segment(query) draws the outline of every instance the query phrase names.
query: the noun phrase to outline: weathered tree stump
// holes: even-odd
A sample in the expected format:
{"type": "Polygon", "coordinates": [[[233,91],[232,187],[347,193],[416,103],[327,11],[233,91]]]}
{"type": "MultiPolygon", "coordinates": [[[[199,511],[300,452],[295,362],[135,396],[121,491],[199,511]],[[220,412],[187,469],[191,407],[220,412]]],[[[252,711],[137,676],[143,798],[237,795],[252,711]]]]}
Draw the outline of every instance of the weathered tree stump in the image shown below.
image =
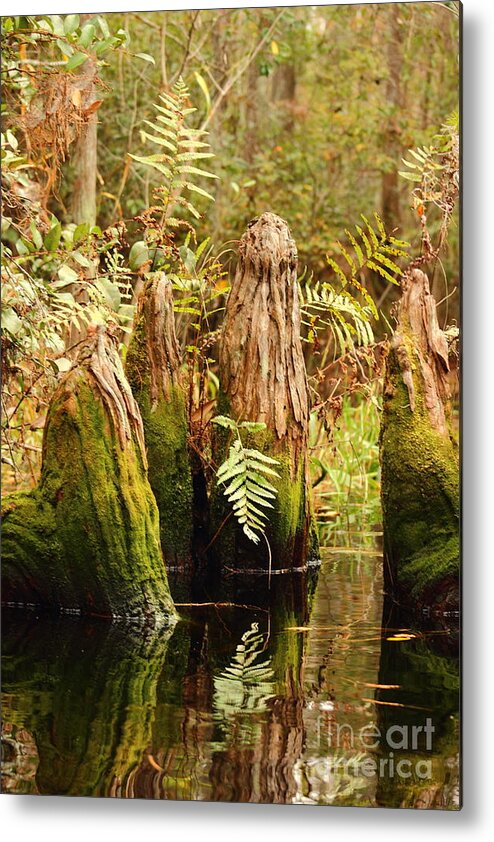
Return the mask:
{"type": "Polygon", "coordinates": [[[447,339],[437,323],[435,299],[430,295],[428,278],[422,271],[415,269],[404,279],[397,326],[387,358],[380,443],[386,586],[402,600],[420,610],[424,607],[451,608],[458,605],[459,571],[459,476],[458,449],[450,428],[449,390],[447,376],[449,368],[447,339]]]}
{"type": "Polygon", "coordinates": [[[33,492],[12,494],[5,502],[3,524],[3,601],[33,603],[85,613],[142,620],[159,618],[171,621],[176,617],[170,594],[160,546],[158,511],[148,479],[142,420],[112,340],[99,330],[82,344],[75,364],[60,382],[51,401],[44,433],[42,470],[39,485],[33,492]]]}
{"type": "MultiPolygon", "coordinates": [[[[272,479],[277,492],[265,532],[272,555],[272,567],[293,568],[304,564],[310,554],[317,554],[317,541],[311,503],[307,447],[309,416],[309,397],[306,371],[300,336],[300,307],[297,280],[297,249],[286,223],[273,213],[265,213],[250,223],[240,242],[238,266],[227,304],[220,346],[220,383],[219,412],[239,422],[250,421],[265,423],[265,431],[242,434],[244,444],[278,460],[280,479],[272,479]]],[[[220,553],[231,552],[242,567],[267,567],[269,560],[268,546],[254,547],[231,517],[216,540],[220,553]]],[[[225,459],[231,437],[229,431],[221,430],[214,434],[213,455],[218,466],[225,459]]],[[[228,514],[229,504],[222,498],[220,485],[214,499],[215,527],[216,531],[228,514]]]]}
{"type": "Polygon", "coordinates": [[[193,512],[193,483],[187,443],[188,433],[186,398],[180,379],[180,354],[175,332],[172,284],[162,273],[156,273],[146,283],[139,299],[135,327],[126,357],[126,371],[129,382],[141,412],[148,460],[148,477],[159,508],[161,544],[167,564],[179,565],[189,560],[191,551],[193,512]]]}

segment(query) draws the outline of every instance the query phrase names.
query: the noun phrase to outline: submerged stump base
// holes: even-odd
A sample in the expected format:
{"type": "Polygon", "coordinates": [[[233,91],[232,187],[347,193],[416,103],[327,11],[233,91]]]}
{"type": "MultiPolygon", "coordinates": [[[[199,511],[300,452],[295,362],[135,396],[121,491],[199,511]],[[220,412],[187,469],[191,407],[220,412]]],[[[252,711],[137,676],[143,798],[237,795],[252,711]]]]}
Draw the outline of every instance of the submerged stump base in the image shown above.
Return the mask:
{"type": "Polygon", "coordinates": [[[427,276],[416,268],[405,278],[399,310],[397,327],[387,359],[380,444],[386,587],[401,601],[418,611],[425,609],[441,612],[453,611],[458,608],[459,592],[459,477],[458,448],[451,431],[447,374],[449,370],[447,339],[438,326],[435,301],[430,293],[427,276]]]}
{"type": "Polygon", "coordinates": [[[147,477],[147,467],[141,416],[126,379],[113,341],[99,330],[82,344],[76,363],[60,382],[51,401],[44,433],[42,470],[39,485],[33,492],[13,494],[3,504],[3,537],[2,597],[5,603],[26,603],[82,613],[139,620],[170,622],[176,619],[160,547],[158,510],[147,477]]]}

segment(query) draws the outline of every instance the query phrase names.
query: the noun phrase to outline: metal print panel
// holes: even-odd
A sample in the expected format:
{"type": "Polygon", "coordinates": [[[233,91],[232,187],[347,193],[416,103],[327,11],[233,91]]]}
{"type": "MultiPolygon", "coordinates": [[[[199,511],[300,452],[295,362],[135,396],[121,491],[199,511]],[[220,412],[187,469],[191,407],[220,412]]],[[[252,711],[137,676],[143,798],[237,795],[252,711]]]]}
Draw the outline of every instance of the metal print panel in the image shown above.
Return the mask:
{"type": "Polygon", "coordinates": [[[2,17],[2,647],[2,792],[19,794],[459,810],[459,609],[460,49],[461,5],[456,2],[398,3],[2,17]]]}

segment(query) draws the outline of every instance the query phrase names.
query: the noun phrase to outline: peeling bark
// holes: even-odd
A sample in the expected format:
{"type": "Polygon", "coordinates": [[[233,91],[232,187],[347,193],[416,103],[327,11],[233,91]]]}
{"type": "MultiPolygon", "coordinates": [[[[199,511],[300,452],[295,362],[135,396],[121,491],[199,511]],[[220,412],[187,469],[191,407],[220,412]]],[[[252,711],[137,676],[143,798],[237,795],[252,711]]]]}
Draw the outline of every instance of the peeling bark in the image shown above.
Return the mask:
{"type": "Polygon", "coordinates": [[[227,305],[220,350],[220,372],[222,389],[229,399],[234,417],[264,422],[275,434],[278,441],[289,440],[293,442],[298,452],[306,446],[309,415],[309,398],[306,372],[300,337],[300,309],[297,281],[297,251],[286,222],[271,213],[266,213],[250,223],[240,242],[238,267],[227,305]]]}
{"type": "Polygon", "coordinates": [[[419,608],[428,605],[454,607],[458,601],[459,554],[459,478],[458,449],[450,430],[450,396],[447,376],[449,369],[447,340],[437,321],[435,300],[430,293],[427,275],[415,268],[404,280],[402,297],[399,304],[398,322],[387,359],[381,432],[382,498],[386,560],[385,570],[388,588],[405,600],[414,602],[419,608]]]}
{"type": "Polygon", "coordinates": [[[160,548],[158,511],[147,477],[143,426],[138,406],[133,397],[113,341],[101,331],[96,331],[81,347],[73,368],[63,377],[51,400],[43,441],[43,461],[40,482],[34,492],[14,494],[5,500],[3,524],[3,599],[7,602],[30,603],[84,613],[141,620],[174,620],[175,616],[160,548]]]}
{"type": "Polygon", "coordinates": [[[180,376],[180,352],[175,332],[172,284],[164,275],[157,273],[147,281],[139,299],[135,327],[126,357],[126,370],[129,381],[142,414],[146,447],[149,465],[148,476],[159,508],[161,542],[166,562],[180,564],[189,560],[191,551],[193,508],[193,484],[188,449],[188,429],[186,399],[180,376]]]}
{"type": "MultiPolygon", "coordinates": [[[[300,309],[297,279],[297,250],[287,225],[282,219],[271,213],[265,213],[250,223],[240,242],[237,271],[227,304],[220,348],[220,410],[234,419],[264,422],[267,431],[249,435],[247,445],[279,459],[281,479],[276,482],[278,495],[267,533],[276,566],[296,566],[306,561],[310,550],[318,552],[311,509],[308,469],[307,444],[309,417],[309,399],[307,378],[300,336],[300,309]]],[[[218,433],[213,444],[215,460],[219,465],[226,454],[227,442],[223,433],[218,433]]],[[[238,534],[233,544],[251,551],[238,534]]]]}

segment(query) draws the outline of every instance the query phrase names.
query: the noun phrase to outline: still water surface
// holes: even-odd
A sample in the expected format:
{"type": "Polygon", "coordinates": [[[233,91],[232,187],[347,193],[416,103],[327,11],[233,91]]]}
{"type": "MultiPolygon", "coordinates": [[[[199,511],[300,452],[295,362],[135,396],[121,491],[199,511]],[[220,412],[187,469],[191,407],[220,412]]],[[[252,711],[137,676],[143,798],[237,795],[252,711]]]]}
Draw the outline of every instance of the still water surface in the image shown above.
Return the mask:
{"type": "MultiPolygon", "coordinates": [[[[48,618],[14,608],[3,611],[3,790],[8,792],[164,799],[188,799],[287,804],[349,805],[457,809],[459,804],[458,759],[458,663],[454,650],[454,630],[397,626],[391,610],[383,605],[381,560],[377,549],[367,547],[325,550],[320,570],[308,575],[268,577],[250,577],[248,582],[230,579],[222,605],[181,606],[181,622],[172,630],[143,634],[142,630],[67,617],[48,618]]],[[[207,590],[192,598],[180,582],[172,582],[177,601],[209,602],[207,590]]]]}

